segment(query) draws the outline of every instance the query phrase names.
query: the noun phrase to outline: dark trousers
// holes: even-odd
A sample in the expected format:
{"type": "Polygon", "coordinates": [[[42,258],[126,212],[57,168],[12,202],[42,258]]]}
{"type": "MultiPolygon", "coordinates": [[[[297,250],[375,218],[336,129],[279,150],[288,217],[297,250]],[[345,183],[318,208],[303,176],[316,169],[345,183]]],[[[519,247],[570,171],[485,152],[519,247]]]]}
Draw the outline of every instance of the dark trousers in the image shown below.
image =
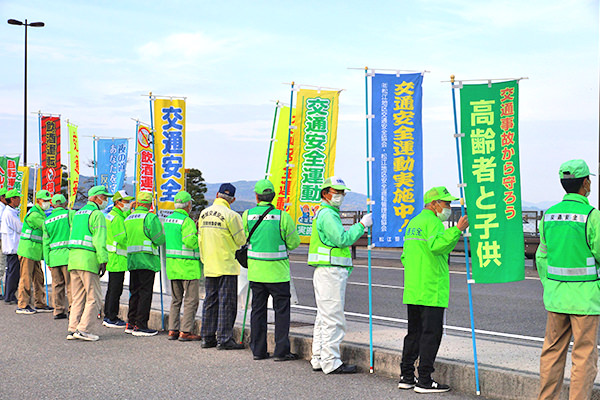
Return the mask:
{"type": "Polygon", "coordinates": [[[150,270],[142,269],[130,271],[130,293],[128,317],[128,323],[136,326],[141,329],[148,329],[148,323],[151,306],[153,291],[153,287],[155,276],[155,272],[150,270]]]}
{"type": "Polygon", "coordinates": [[[116,320],[118,316],[120,300],[123,290],[123,281],[124,283],[125,272],[109,272],[109,278],[107,290],[105,298],[105,304],[104,311],[105,317],[112,321],[116,320]]]}
{"type": "Polygon", "coordinates": [[[415,305],[408,304],[408,332],[404,340],[404,345],[402,353],[401,370],[401,375],[406,378],[410,378],[414,376],[415,367],[414,366],[415,361],[419,358],[418,375],[419,383],[424,384],[430,383],[431,379],[431,375],[434,371],[434,363],[441,341],[443,330],[443,319],[445,308],[415,305]]]}
{"type": "Polygon", "coordinates": [[[290,282],[272,283],[268,283],[250,282],[250,287],[252,291],[251,334],[250,346],[254,355],[259,356],[264,356],[267,352],[267,302],[270,294],[273,298],[273,306],[275,314],[275,344],[274,357],[282,357],[290,353],[289,329],[290,323],[290,282]]]}
{"type": "Polygon", "coordinates": [[[19,284],[20,276],[20,266],[19,259],[17,254],[7,254],[6,257],[6,263],[5,288],[4,287],[5,293],[4,298],[5,302],[17,301],[16,294],[17,289],[19,284]]]}
{"type": "Polygon", "coordinates": [[[203,304],[203,308],[201,332],[201,338],[209,340],[215,338],[216,333],[218,335],[217,339],[219,343],[225,343],[233,338],[233,328],[237,313],[237,287],[238,275],[224,275],[219,277],[205,277],[205,298],[203,304]]]}

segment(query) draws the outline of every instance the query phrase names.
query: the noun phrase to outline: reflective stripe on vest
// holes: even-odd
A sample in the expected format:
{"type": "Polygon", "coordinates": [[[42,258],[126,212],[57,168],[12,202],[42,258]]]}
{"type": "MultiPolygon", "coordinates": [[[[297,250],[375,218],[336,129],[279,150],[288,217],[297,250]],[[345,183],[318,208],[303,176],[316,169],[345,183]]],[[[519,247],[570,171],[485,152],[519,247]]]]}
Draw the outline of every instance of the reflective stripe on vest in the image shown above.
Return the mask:
{"type": "Polygon", "coordinates": [[[108,252],[112,252],[117,254],[118,255],[127,256],[127,250],[117,248],[117,243],[116,241],[111,245],[106,244],[108,245],[106,247],[108,252]]]}
{"type": "Polygon", "coordinates": [[[51,243],[50,244],[49,246],[51,250],[52,249],[63,248],[68,246],[70,241],[68,240],[67,241],[63,241],[51,243]]]}
{"type": "Polygon", "coordinates": [[[89,220],[93,212],[98,210],[97,205],[88,203],[80,210],[76,212],[73,218],[72,226],[69,243],[69,248],[82,249],[94,252],[97,252],[93,244],[92,234],[89,227],[89,220]]]}
{"type": "Polygon", "coordinates": [[[24,231],[20,237],[22,239],[32,240],[32,241],[40,243],[42,242],[42,236],[37,235],[33,234],[34,230],[30,229],[28,229],[24,231]]]}
{"type": "Polygon", "coordinates": [[[44,223],[50,244],[49,245],[50,250],[56,250],[64,248],[68,248],[71,228],[69,220],[69,211],[60,208],[53,211],[49,218],[46,219],[44,223]]]}
{"type": "Polygon", "coordinates": [[[159,254],[157,248],[152,247],[152,242],[148,240],[144,240],[143,245],[139,246],[128,246],[127,249],[127,253],[128,253],[151,252],[152,254],[157,255],[159,254]]]}
{"type": "Polygon", "coordinates": [[[185,220],[189,217],[182,213],[175,210],[169,217],[164,219],[164,225],[166,240],[166,256],[169,258],[174,258],[200,260],[200,255],[199,250],[189,248],[183,243],[182,232],[182,226],[185,220]]]}
{"type": "Polygon", "coordinates": [[[188,257],[199,258],[200,252],[192,249],[187,248],[187,250],[167,250],[166,252],[167,256],[184,256],[188,257]]]}
{"type": "MultiPolygon", "coordinates": [[[[247,256],[251,259],[271,261],[284,260],[288,258],[287,245],[282,237],[281,228],[281,211],[273,208],[264,218],[251,236],[247,256]]],[[[248,209],[246,225],[249,233],[257,223],[261,216],[269,207],[264,205],[260,205],[249,210],[248,209]]]]}
{"type": "Polygon", "coordinates": [[[37,229],[32,229],[27,222],[27,217],[32,213],[36,212],[42,215],[45,220],[46,215],[35,206],[30,209],[25,218],[23,222],[22,231],[20,239],[28,240],[40,244],[42,243],[42,232],[43,232],[41,228],[37,229]]]}
{"type": "Polygon", "coordinates": [[[252,251],[252,247],[253,246],[249,245],[248,252],[248,257],[253,257],[259,259],[285,258],[289,257],[288,256],[287,249],[286,245],[280,245],[279,248],[279,252],[260,252],[252,251]]]}
{"type": "Polygon", "coordinates": [[[313,219],[312,230],[309,248],[308,263],[309,265],[317,267],[321,265],[326,265],[345,267],[352,267],[352,260],[350,248],[348,247],[343,248],[331,247],[322,242],[317,229],[317,220],[321,210],[329,206],[322,205],[313,219]]]}
{"type": "Polygon", "coordinates": [[[85,235],[83,240],[69,240],[69,245],[77,245],[89,247],[93,247],[92,236],[85,235]]]}

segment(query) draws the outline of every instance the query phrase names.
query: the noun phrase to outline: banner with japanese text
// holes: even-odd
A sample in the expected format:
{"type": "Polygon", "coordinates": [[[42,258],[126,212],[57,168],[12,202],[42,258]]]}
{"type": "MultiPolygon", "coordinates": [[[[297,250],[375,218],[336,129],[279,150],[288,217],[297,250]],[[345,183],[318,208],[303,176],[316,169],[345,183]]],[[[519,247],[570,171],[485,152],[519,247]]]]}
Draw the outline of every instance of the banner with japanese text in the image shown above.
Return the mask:
{"type": "Polygon", "coordinates": [[[423,76],[420,72],[414,74],[375,74],[372,79],[372,134],[371,138],[372,148],[372,189],[373,213],[372,244],[378,247],[402,247],[404,243],[404,231],[409,221],[423,209],[423,150],[422,127],[422,86],[423,76]]]}
{"type": "Polygon", "coordinates": [[[69,139],[69,158],[70,162],[69,175],[69,188],[68,207],[73,209],[77,196],[79,183],[80,167],[80,159],[77,126],[68,123],[69,139]]]}
{"type": "Polygon", "coordinates": [[[14,189],[18,190],[22,195],[20,206],[20,217],[22,221],[25,217],[27,212],[28,199],[29,185],[29,175],[30,167],[18,166],[17,178],[15,182],[14,189]]]}
{"type": "Polygon", "coordinates": [[[18,168],[20,157],[21,156],[13,157],[2,156],[0,159],[0,188],[5,188],[8,190],[12,190],[18,177],[18,168]]]}
{"type": "Polygon", "coordinates": [[[461,138],[462,163],[467,209],[469,217],[470,247],[472,256],[473,276],[476,283],[498,283],[524,280],[524,240],[521,205],[520,170],[518,132],[518,80],[490,84],[464,85],[460,91],[461,117],[461,130],[465,136],[461,138]]]}
{"type": "Polygon", "coordinates": [[[312,221],[320,205],[320,188],[324,180],[334,174],[334,169],[336,150],[337,131],[339,100],[339,91],[323,91],[300,89],[297,95],[297,105],[295,111],[298,119],[297,152],[297,168],[295,176],[290,181],[290,204],[289,213],[296,224],[296,228],[303,243],[309,243],[312,231],[312,221]]]}
{"type": "Polygon", "coordinates": [[[61,181],[62,175],[61,164],[60,117],[41,116],[40,120],[41,124],[41,165],[42,169],[41,176],[41,188],[47,190],[52,194],[59,193],[61,189],[61,181]]]}
{"type": "MultiPolygon", "coordinates": [[[[128,144],[128,139],[98,139],[97,144],[97,172],[99,185],[105,185],[109,193],[113,194],[122,189],[123,187],[127,162],[128,144]]],[[[109,203],[113,202],[110,199],[109,203]]]]}
{"type": "Polygon", "coordinates": [[[135,183],[135,197],[138,198],[140,191],[150,192],[154,192],[154,158],[151,140],[151,135],[150,128],[139,123],[137,127],[136,144],[136,160],[135,183]]]}
{"type": "MultiPolygon", "coordinates": [[[[284,210],[289,210],[289,205],[285,208],[285,204],[290,204],[289,196],[290,192],[290,183],[297,172],[296,164],[297,154],[297,129],[290,130],[289,126],[290,108],[285,106],[280,108],[278,119],[274,143],[271,155],[271,159],[269,171],[269,179],[274,185],[276,196],[274,200],[274,204],[277,209],[284,210]],[[288,136],[289,138],[289,164],[294,166],[288,168],[286,162],[288,158],[288,136]],[[286,194],[286,175],[288,180],[287,189],[287,197],[286,194]]],[[[292,117],[292,127],[296,123],[294,114],[292,117]]]]}
{"type": "Polygon", "coordinates": [[[186,121],[185,100],[181,99],[154,99],[154,153],[156,161],[156,180],[159,215],[163,217],[168,216],[174,209],[174,196],[185,187],[185,125],[186,121]]]}

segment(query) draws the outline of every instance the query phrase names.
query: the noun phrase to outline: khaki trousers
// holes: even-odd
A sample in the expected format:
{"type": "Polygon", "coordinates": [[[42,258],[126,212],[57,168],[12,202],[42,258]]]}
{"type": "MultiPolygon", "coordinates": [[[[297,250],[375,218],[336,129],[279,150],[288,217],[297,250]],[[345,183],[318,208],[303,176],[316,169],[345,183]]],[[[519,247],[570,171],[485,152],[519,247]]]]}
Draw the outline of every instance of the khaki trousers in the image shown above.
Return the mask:
{"type": "Polygon", "coordinates": [[[571,354],[572,363],[569,395],[569,399],[590,399],[594,382],[597,372],[597,363],[598,357],[597,340],[600,315],[574,315],[548,312],[545,336],[540,362],[540,390],[538,399],[558,399],[563,385],[565,364],[570,341],[573,335],[574,342],[571,354]]]}
{"type": "Polygon", "coordinates": [[[46,303],[44,285],[44,275],[41,269],[41,265],[40,261],[35,261],[28,258],[19,256],[20,266],[20,279],[18,289],[18,308],[25,308],[29,305],[33,285],[34,305],[35,308],[43,308],[47,306],[46,303]]]}
{"type": "Polygon", "coordinates": [[[72,303],[69,318],[69,324],[68,331],[71,332],[79,331],[89,333],[94,321],[98,321],[97,317],[100,311],[101,303],[97,300],[101,297],[98,292],[100,288],[99,275],[88,271],[78,270],[71,270],[70,272],[72,299],[72,303]]]}
{"type": "Polygon", "coordinates": [[[181,330],[182,332],[191,333],[194,327],[195,317],[199,303],[199,290],[200,280],[196,279],[197,280],[171,280],[172,294],[172,301],[169,316],[169,330],[177,331],[181,330]],[[180,312],[182,301],[184,306],[183,319],[180,324],[180,312]]]}
{"type": "Polygon", "coordinates": [[[67,312],[72,302],[70,279],[70,274],[66,265],[64,266],[50,267],[52,279],[52,296],[54,311],[54,315],[58,315],[67,312]],[[68,304],[65,303],[65,291],[68,302],[68,304]]]}

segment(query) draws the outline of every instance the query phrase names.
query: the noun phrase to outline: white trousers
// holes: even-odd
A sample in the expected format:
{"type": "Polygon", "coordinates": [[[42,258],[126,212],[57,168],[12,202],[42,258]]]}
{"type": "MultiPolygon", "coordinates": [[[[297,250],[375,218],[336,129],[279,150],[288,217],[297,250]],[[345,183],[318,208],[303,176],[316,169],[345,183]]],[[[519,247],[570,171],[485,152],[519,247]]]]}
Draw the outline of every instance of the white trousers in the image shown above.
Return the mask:
{"type": "Polygon", "coordinates": [[[345,335],[346,323],[344,311],[346,284],[348,277],[348,269],[340,267],[317,267],[314,272],[313,279],[313,284],[317,308],[317,313],[314,326],[311,363],[313,368],[321,368],[327,374],[335,370],[342,364],[340,353],[340,345],[345,335]]]}

